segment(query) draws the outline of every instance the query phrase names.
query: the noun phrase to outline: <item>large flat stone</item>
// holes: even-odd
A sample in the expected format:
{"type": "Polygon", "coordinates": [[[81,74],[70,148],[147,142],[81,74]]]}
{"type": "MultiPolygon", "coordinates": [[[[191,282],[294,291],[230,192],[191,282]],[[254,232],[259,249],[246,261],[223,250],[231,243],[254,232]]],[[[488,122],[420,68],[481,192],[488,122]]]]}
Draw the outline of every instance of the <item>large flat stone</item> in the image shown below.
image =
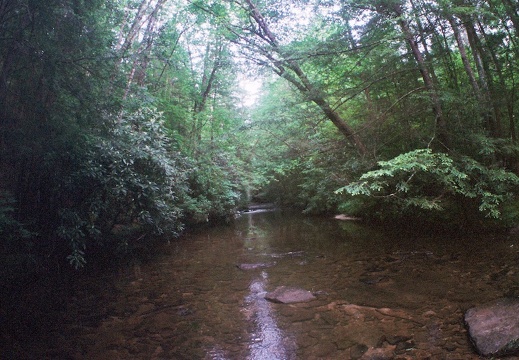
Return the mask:
{"type": "Polygon", "coordinates": [[[465,321],[468,327],[470,337],[479,354],[486,356],[501,356],[519,353],[519,299],[515,298],[501,298],[493,302],[469,309],[465,314],[465,321]]]}
{"type": "Polygon", "coordinates": [[[307,302],[317,298],[309,291],[302,289],[284,286],[278,286],[274,291],[270,292],[265,295],[265,299],[273,302],[286,304],[290,303],[294,303],[307,302]]]}

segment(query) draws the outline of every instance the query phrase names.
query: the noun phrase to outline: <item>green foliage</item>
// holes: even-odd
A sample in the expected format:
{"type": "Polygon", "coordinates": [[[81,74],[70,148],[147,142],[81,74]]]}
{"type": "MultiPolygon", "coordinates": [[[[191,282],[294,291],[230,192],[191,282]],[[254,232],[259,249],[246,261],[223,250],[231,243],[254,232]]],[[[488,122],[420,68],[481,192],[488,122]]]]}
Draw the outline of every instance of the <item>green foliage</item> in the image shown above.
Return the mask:
{"type": "Polygon", "coordinates": [[[379,168],[365,173],[356,181],[335,191],[339,194],[346,193],[353,196],[361,195],[377,199],[377,198],[396,203],[399,208],[417,207],[426,210],[443,210],[451,207],[460,197],[477,200],[479,211],[488,217],[497,219],[502,217],[502,204],[513,200],[514,196],[513,191],[519,184],[519,176],[500,168],[490,168],[468,157],[460,157],[455,160],[445,153],[435,153],[428,149],[418,149],[398,156],[391,160],[378,162],[379,168]]]}
{"type": "Polygon", "coordinates": [[[249,131],[254,140],[253,159],[253,197],[255,201],[273,202],[282,206],[296,207],[307,213],[335,212],[339,202],[333,191],[343,183],[354,172],[358,172],[359,161],[350,151],[346,150],[346,144],[331,124],[323,120],[318,109],[305,101],[298,93],[292,91],[280,80],[271,82],[264,87],[268,90],[255,110],[249,131]]]}
{"type": "Polygon", "coordinates": [[[71,265],[78,269],[82,267],[86,264],[85,254],[86,246],[86,234],[83,229],[87,224],[76,211],[69,209],[64,209],[60,212],[61,224],[58,228],[56,235],[70,247],[70,253],[67,258],[71,265]]]}
{"type": "MultiPolygon", "coordinates": [[[[78,164],[79,169],[63,180],[62,195],[71,206],[61,212],[62,224],[58,230],[58,235],[70,246],[72,253],[69,257],[70,262],[77,268],[84,263],[84,252],[88,240],[97,239],[97,244],[105,245],[116,228],[134,228],[137,232],[172,236],[177,235],[182,228],[179,200],[186,190],[184,161],[178,153],[172,152],[171,146],[161,114],[150,108],[142,108],[135,112],[124,114],[118,124],[104,136],[89,136],[84,155],[78,164]]],[[[113,248],[129,246],[129,239],[119,239],[122,243],[108,244],[113,248]]]]}
{"type": "Polygon", "coordinates": [[[189,191],[182,200],[184,210],[188,223],[194,224],[199,223],[203,223],[211,220],[230,219],[237,210],[243,200],[246,184],[245,186],[246,179],[241,172],[237,159],[232,159],[224,153],[213,153],[209,152],[208,155],[202,156],[197,160],[193,159],[192,171],[190,171],[188,180],[189,184],[189,191]]]}

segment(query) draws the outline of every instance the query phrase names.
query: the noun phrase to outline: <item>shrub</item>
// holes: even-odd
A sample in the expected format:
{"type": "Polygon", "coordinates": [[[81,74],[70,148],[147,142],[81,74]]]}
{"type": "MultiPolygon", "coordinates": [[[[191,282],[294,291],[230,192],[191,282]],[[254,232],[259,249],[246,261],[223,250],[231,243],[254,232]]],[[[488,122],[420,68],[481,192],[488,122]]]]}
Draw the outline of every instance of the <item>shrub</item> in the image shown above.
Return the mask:
{"type": "Polygon", "coordinates": [[[513,189],[519,185],[519,176],[500,168],[494,168],[484,165],[470,157],[462,156],[454,158],[445,153],[435,153],[428,149],[419,149],[398,156],[388,161],[378,161],[379,168],[365,173],[358,180],[336,190],[337,195],[345,193],[354,196],[364,196],[393,204],[403,211],[410,207],[428,211],[442,211],[446,209],[452,210],[460,199],[465,200],[464,206],[474,204],[480,213],[489,218],[498,219],[503,218],[503,206],[513,200],[513,189]]]}

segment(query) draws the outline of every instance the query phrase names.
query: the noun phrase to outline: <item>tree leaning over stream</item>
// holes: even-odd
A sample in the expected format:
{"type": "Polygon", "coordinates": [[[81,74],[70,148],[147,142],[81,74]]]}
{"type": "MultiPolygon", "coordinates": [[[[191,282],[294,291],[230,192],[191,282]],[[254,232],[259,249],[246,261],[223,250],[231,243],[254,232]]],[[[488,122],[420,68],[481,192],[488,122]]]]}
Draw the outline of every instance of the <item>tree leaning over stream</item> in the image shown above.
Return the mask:
{"type": "Polygon", "coordinates": [[[328,101],[326,93],[313,83],[302,68],[293,53],[282,45],[269,25],[270,21],[276,19],[266,19],[256,2],[251,0],[234,1],[230,9],[233,13],[233,18],[238,18],[240,22],[236,23],[230,20],[229,13],[225,14],[222,7],[215,3],[208,7],[208,3],[199,1],[195,2],[197,6],[212,14],[220,20],[223,27],[227,30],[230,41],[237,45],[248,59],[259,66],[267,67],[280,77],[286,80],[296,88],[305,98],[318,106],[323,113],[348,140],[357,152],[363,157],[366,153],[367,149],[360,137],[353,127],[344,120],[328,101]]]}
{"type": "MultiPolygon", "coordinates": [[[[230,40],[239,46],[243,56],[259,67],[269,68],[292,86],[307,102],[317,105],[365,159],[363,167],[343,168],[337,177],[337,165],[320,169],[323,177],[327,173],[351,185],[339,189],[338,194],[363,195],[360,207],[366,216],[381,217],[410,216],[438,209],[436,220],[441,221],[442,213],[453,222],[478,222],[479,213],[490,218],[515,217],[517,212],[513,205],[518,167],[518,150],[515,132],[517,107],[516,81],[517,59],[516,32],[514,28],[515,14],[506,2],[465,1],[460,3],[411,1],[295,2],[281,6],[275,1],[241,1],[204,3],[203,9],[218,18],[228,32],[230,40]],[[424,149],[445,153],[445,164],[452,168],[447,172],[468,180],[451,188],[448,174],[439,184],[435,179],[436,155],[424,149]],[[378,164],[382,167],[395,166],[371,184],[373,173],[368,173],[358,182],[351,182],[352,174],[361,174],[381,160],[389,160],[394,156],[394,160],[378,164]],[[503,127],[503,114],[507,114],[509,126],[503,127]],[[408,167],[416,162],[424,164],[418,168],[408,167]],[[303,32],[297,22],[307,23],[303,32]],[[334,114],[344,122],[333,122],[334,114]],[[409,189],[418,195],[409,196],[409,189]]],[[[293,149],[286,148],[286,153],[300,164],[288,173],[281,172],[274,176],[280,182],[289,183],[301,191],[292,191],[293,203],[299,203],[315,182],[306,169],[318,169],[331,155],[330,151],[294,154],[293,149]]],[[[346,211],[356,211],[358,202],[346,196],[341,207],[346,211]]],[[[317,197],[330,200],[328,184],[317,197]]],[[[285,118],[290,119],[291,110],[285,108],[285,118]]],[[[277,99],[290,96],[277,93],[277,99]]],[[[345,151],[340,144],[336,152],[345,151]]],[[[310,199],[304,207],[312,207],[310,199]]],[[[336,140],[329,138],[329,145],[336,140]]]]}

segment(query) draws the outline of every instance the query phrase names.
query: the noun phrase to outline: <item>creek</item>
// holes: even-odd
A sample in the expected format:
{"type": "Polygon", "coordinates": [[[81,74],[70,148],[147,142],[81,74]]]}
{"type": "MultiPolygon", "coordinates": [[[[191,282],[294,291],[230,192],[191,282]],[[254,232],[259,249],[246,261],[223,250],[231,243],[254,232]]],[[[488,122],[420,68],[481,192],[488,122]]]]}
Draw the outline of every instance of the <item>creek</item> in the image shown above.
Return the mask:
{"type": "Polygon", "coordinates": [[[197,231],[165,246],[163,254],[148,263],[133,266],[101,278],[84,279],[70,298],[59,325],[49,329],[45,357],[59,359],[248,359],[253,360],[294,359],[479,359],[469,341],[463,319],[464,312],[469,308],[503,296],[519,296],[519,237],[476,234],[460,236],[432,234],[423,235],[371,227],[358,222],[319,217],[308,217],[284,211],[258,211],[243,214],[231,224],[197,231]],[[264,295],[279,286],[291,286],[311,291],[317,298],[305,303],[282,304],[266,301],[264,295]]]}

